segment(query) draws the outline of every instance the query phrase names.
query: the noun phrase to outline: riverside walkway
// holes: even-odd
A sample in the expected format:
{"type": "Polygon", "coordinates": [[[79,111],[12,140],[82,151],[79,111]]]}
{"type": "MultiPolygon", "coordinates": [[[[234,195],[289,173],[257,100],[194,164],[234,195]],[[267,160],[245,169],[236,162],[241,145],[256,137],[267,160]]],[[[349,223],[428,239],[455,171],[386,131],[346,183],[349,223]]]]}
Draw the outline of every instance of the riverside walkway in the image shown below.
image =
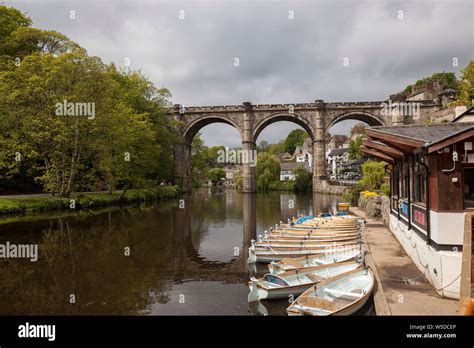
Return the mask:
{"type": "Polygon", "coordinates": [[[377,315],[458,315],[459,301],[451,299],[443,298],[436,293],[432,286],[414,264],[390,230],[383,223],[381,219],[367,217],[364,211],[356,207],[350,207],[351,214],[366,218],[365,229],[363,237],[366,249],[366,264],[372,268],[377,279],[377,287],[374,296],[375,308],[377,315]]]}

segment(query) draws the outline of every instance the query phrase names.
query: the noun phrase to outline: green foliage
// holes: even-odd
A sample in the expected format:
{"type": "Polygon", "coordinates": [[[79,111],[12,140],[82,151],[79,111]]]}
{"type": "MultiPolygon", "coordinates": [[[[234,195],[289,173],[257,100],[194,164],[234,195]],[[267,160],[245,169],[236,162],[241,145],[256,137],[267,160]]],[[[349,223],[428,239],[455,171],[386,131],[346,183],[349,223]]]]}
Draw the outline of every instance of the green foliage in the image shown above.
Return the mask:
{"type": "Polygon", "coordinates": [[[299,146],[303,144],[304,140],[308,137],[308,133],[305,131],[301,129],[296,129],[292,131],[291,131],[287,137],[284,142],[284,151],[290,153],[288,154],[293,154],[297,146],[299,146]]]}
{"type": "Polygon", "coordinates": [[[349,158],[353,160],[362,158],[362,152],[361,147],[364,139],[364,135],[358,135],[355,140],[351,139],[349,142],[349,146],[348,150],[349,158]]]}
{"type": "Polygon", "coordinates": [[[385,171],[386,162],[382,162],[367,160],[362,166],[363,177],[352,187],[342,195],[344,200],[351,203],[351,205],[357,205],[361,192],[367,190],[380,190],[389,196],[390,187],[388,185],[383,184],[383,180],[386,174],[385,171]],[[388,194],[387,191],[387,186],[388,186],[388,194]]]}
{"type": "Polygon", "coordinates": [[[302,166],[297,166],[293,171],[295,175],[294,190],[296,192],[311,192],[312,190],[312,175],[302,166]]]}
{"type": "Polygon", "coordinates": [[[273,156],[268,153],[258,153],[257,157],[256,176],[257,178],[264,173],[267,168],[271,176],[272,181],[279,179],[280,171],[280,162],[273,156]]]}
{"type": "Polygon", "coordinates": [[[108,193],[86,193],[74,194],[69,198],[41,196],[37,196],[25,197],[21,196],[12,198],[0,198],[0,214],[23,213],[41,212],[50,211],[66,210],[70,209],[70,198],[75,200],[75,209],[91,208],[117,204],[124,204],[145,202],[149,202],[157,200],[173,198],[178,196],[178,187],[174,186],[160,186],[153,189],[139,190],[129,190],[124,195],[120,192],[108,193]]]}
{"type": "Polygon", "coordinates": [[[207,172],[207,176],[209,180],[211,180],[213,184],[219,183],[218,182],[222,179],[226,177],[226,174],[224,169],[220,168],[212,168],[207,172]]]}
{"type": "Polygon", "coordinates": [[[10,36],[12,32],[13,32],[17,29],[22,27],[26,27],[30,26],[32,22],[30,18],[26,16],[21,12],[19,10],[2,5],[0,5],[0,46],[4,40],[10,36]]]}
{"type": "Polygon", "coordinates": [[[90,57],[86,51],[61,33],[30,28],[30,20],[17,11],[0,6],[0,18],[2,25],[0,36],[0,54],[7,58],[0,63],[0,112],[2,116],[2,126],[0,130],[0,179],[21,182],[35,181],[46,191],[66,196],[76,191],[106,188],[139,188],[172,178],[172,147],[177,138],[172,130],[173,123],[164,117],[164,108],[169,105],[169,92],[164,88],[158,89],[145,77],[138,72],[118,71],[114,65],[106,65],[97,57],[90,57]],[[58,114],[58,106],[64,103],[78,103],[89,106],[88,111],[94,110],[93,114],[58,114]],[[20,64],[14,64],[15,57],[21,57],[20,64]],[[20,153],[21,161],[15,160],[20,153]]]}
{"type": "Polygon", "coordinates": [[[270,190],[281,191],[294,191],[295,181],[274,181],[272,182],[271,182],[268,189],[270,190]]]}
{"type": "Polygon", "coordinates": [[[429,77],[426,77],[416,81],[415,86],[423,86],[430,82],[438,82],[444,87],[442,88],[458,89],[458,81],[456,78],[455,74],[452,72],[438,72],[440,73],[435,73],[429,77]]]}
{"type": "Polygon", "coordinates": [[[225,168],[225,146],[219,146],[207,147],[198,132],[193,138],[191,150],[192,162],[192,172],[193,186],[198,187],[202,184],[212,179],[208,177],[208,168],[225,168]]]}
{"type": "Polygon", "coordinates": [[[411,94],[413,90],[413,86],[420,87],[424,86],[430,82],[439,82],[444,88],[455,89],[455,90],[459,89],[459,82],[456,77],[456,75],[452,72],[439,72],[427,77],[417,80],[414,85],[408,85],[403,91],[406,95],[411,94]]]}
{"type": "Polygon", "coordinates": [[[474,94],[474,61],[470,61],[470,62],[465,68],[461,70],[462,73],[460,83],[459,98],[466,106],[471,107],[473,106],[474,94]]]}
{"type": "Polygon", "coordinates": [[[351,128],[350,135],[351,137],[356,134],[365,136],[366,132],[366,128],[367,126],[366,124],[361,122],[356,124],[351,128]]]}
{"type": "Polygon", "coordinates": [[[257,185],[257,189],[264,191],[268,190],[271,182],[278,181],[280,173],[280,163],[275,157],[268,153],[263,152],[258,154],[257,159],[256,173],[257,185]]]}
{"type": "Polygon", "coordinates": [[[80,46],[62,34],[54,31],[49,31],[28,27],[21,27],[16,30],[7,38],[3,44],[3,51],[7,54],[16,57],[24,57],[37,52],[53,54],[61,54],[69,52],[73,52],[79,50],[83,50],[80,46]]]}
{"type": "Polygon", "coordinates": [[[385,195],[388,196],[390,196],[390,185],[386,183],[383,183],[380,187],[381,192],[385,195]]]}
{"type": "Polygon", "coordinates": [[[257,188],[262,191],[266,191],[269,190],[270,184],[272,183],[273,179],[272,173],[271,173],[269,168],[265,168],[263,173],[260,174],[257,178],[257,188]]]}
{"type": "Polygon", "coordinates": [[[363,186],[364,184],[364,189],[373,190],[379,189],[383,182],[383,178],[387,175],[385,171],[385,167],[386,163],[385,162],[381,162],[369,160],[362,165],[362,169],[363,175],[360,181],[363,186]]]}
{"type": "Polygon", "coordinates": [[[368,189],[366,185],[360,181],[353,186],[347,191],[342,195],[343,200],[350,203],[351,205],[356,206],[358,202],[360,195],[361,192],[368,189]]]}
{"type": "Polygon", "coordinates": [[[241,190],[243,185],[243,179],[242,172],[240,171],[235,174],[234,175],[234,182],[236,186],[237,189],[241,190]]]}
{"type": "Polygon", "coordinates": [[[263,140],[257,145],[257,151],[260,152],[267,152],[269,150],[270,146],[270,145],[267,141],[263,140]]]}
{"type": "Polygon", "coordinates": [[[267,152],[272,155],[277,155],[281,153],[285,152],[285,148],[283,140],[278,143],[269,145],[267,152]]]}

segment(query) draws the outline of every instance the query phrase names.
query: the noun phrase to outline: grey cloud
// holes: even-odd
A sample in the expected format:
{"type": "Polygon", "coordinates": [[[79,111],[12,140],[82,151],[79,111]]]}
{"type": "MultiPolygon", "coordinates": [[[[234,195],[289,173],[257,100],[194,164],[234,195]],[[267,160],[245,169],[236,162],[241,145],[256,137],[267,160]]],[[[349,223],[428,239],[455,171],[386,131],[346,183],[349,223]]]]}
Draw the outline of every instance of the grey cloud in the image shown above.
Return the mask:
{"type": "MultiPolygon", "coordinates": [[[[473,17],[473,4],[470,0],[449,2],[405,1],[304,1],[299,2],[233,1],[224,3],[195,1],[97,1],[22,0],[5,2],[29,13],[37,27],[58,30],[79,43],[92,54],[102,57],[104,61],[123,65],[124,57],[130,57],[132,68],[139,69],[157,85],[169,87],[173,95],[173,102],[185,105],[202,105],[241,104],[244,100],[259,103],[283,103],[308,102],[316,99],[342,101],[382,100],[420,78],[438,71],[458,71],[474,56],[473,17]],[[341,65],[344,57],[350,58],[350,66],[346,68],[341,65]],[[185,10],[186,19],[178,20],[178,10],[185,10]],[[233,57],[239,57],[241,65],[237,68],[233,66],[233,57]],[[458,57],[460,67],[452,67],[452,57],[458,57]],[[69,20],[70,9],[76,10],[76,20],[69,20]],[[294,20],[288,19],[288,10],[294,10],[294,20]],[[397,19],[399,9],[405,14],[402,20],[397,19]]],[[[240,142],[237,133],[216,125],[213,132],[202,129],[206,141],[234,145],[240,142]]],[[[290,128],[276,125],[260,137],[279,138],[286,135],[290,128]]],[[[342,133],[349,128],[338,125],[342,133]]]]}

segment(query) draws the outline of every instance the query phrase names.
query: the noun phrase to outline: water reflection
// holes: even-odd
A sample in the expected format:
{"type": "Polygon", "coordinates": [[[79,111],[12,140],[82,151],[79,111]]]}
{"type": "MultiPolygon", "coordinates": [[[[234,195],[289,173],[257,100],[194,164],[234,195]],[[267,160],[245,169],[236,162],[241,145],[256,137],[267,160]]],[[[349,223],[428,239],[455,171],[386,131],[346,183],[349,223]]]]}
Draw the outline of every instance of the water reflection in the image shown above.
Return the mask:
{"type": "MultiPolygon", "coordinates": [[[[340,197],[319,195],[296,195],[292,193],[243,194],[230,190],[223,194],[212,194],[205,188],[185,198],[183,202],[162,202],[157,205],[109,209],[65,215],[38,217],[35,221],[0,222],[0,243],[39,243],[39,259],[35,263],[19,259],[0,259],[0,314],[203,314],[234,315],[253,314],[247,302],[249,272],[246,262],[250,241],[276,222],[298,214],[334,210],[340,197]],[[127,248],[130,248],[130,256],[125,256],[127,248]]],[[[274,310],[271,303],[270,314],[284,314],[285,303],[274,310]]],[[[261,274],[268,270],[264,265],[259,265],[254,271],[261,274]]]]}

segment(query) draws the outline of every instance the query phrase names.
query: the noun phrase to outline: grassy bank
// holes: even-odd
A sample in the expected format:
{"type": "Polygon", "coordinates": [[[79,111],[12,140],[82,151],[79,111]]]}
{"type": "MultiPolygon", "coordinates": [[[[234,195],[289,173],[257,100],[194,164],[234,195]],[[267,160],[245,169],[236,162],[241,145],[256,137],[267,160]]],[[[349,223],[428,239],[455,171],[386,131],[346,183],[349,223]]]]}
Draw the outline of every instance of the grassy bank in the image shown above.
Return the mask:
{"type": "Polygon", "coordinates": [[[122,198],[122,192],[105,193],[80,193],[74,194],[69,198],[65,198],[49,196],[33,196],[0,198],[0,214],[8,214],[55,211],[56,210],[79,209],[101,207],[111,205],[125,204],[147,202],[177,197],[179,189],[175,186],[161,186],[155,189],[133,190],[128,190],[122,198]],[[70,207],[73,202],[74,208],[70,207]]]}

